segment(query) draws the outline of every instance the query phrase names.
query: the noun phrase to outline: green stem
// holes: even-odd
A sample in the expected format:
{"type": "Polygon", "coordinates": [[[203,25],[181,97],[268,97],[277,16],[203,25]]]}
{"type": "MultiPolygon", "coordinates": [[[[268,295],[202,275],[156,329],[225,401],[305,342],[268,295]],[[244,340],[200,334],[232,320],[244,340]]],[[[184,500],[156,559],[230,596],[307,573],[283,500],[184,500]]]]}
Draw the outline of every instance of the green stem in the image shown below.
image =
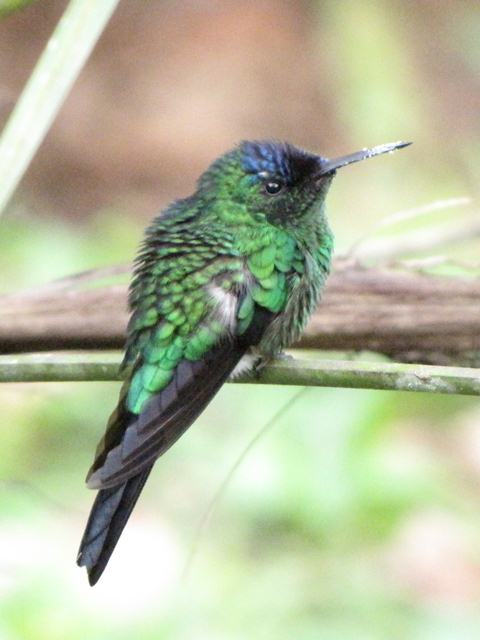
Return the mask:
{"type": "MultiPolygon", "coordinates": [[[[237,382],[285,385],[356,388],[468,395],[480,395],[480,370],[471,368],[404,364],[395,363],[312,359],[300,356],[274,361],[263,369],[260,376],[241,379],[237,382]]],[[[0,356],[0,382],[97,381],[113,381],[122,379],[117,370],[121,359],[121,352],[102,352],[56,353],[24,354],[13,356],[0,356]]]]}
{"type": "Polygon", "coordinates": [[[0,139],[0,216],[8,203],[36,151],[41,143],[68,93],[119,1],[120,0],[71,0],[35,67],[7,123],[0,139]]]}

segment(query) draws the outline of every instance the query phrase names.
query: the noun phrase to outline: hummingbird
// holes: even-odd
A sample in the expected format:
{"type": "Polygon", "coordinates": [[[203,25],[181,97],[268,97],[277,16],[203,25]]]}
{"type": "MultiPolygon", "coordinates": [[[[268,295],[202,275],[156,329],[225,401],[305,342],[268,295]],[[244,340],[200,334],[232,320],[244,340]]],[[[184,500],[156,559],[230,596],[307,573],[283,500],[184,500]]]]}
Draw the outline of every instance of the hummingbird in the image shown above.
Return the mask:
{"type": "Polygon", "coordinates": [[[325,198],[338,168],[407,146],[406,142],[389,143],[332,159],[311,153],[281,141],[245,141],[215,160],[199,179],[193,195],[173,202],[148,227],[136,260],[129,296],[130,317],[122,369],[126,378],[87,477],[87,487],[98,490],[80,546],[76,563],[87,568],[89,583],[94,586],[104,570],[157,458],[167,451],[191,425],[229,378],[250,372],[280,353],[298,338],[319,301],[331,265],[333,238],[325,212],[325,198]]]}

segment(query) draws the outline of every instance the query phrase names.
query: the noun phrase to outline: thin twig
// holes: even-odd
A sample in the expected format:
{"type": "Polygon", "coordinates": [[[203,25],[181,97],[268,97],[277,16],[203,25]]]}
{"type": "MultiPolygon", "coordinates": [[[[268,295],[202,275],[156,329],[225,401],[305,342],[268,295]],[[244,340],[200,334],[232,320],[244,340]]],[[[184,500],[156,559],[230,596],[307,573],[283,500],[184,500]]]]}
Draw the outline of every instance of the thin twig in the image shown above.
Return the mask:
{"type": "Polygon", "coordinates": [[[249,454],[261,439],[274,427],[278,420],[286,415],[305,395],[308,390],[307,388],[303,388],[298,391],[277,409],[273,415],[262,427],[247,444],[242,450],[215,492],[202,515],[195,531],[182,575],[182,582],[186,581],[190,572],[195,557],[205,530],[216,507],[222,499],[234,476],[249,454]]]}
{"type": "Polygon", "coordinates": [[[421,252],[436,250],[441,247],[450,246],[466,240],[470,241],[480,236],[480,220],[478,215],[425,229],[402,234],[392,239],[383,238],[372,239],[356,248],[355,257],[358,261],[363,262],[368,259],[369,263],[374,263],[375,265],[390,264],[396,259],[404,255],[410,255],[421,252]]]}
{"type": "Polygon", "coordinates": [[[421,258],[413,258],[395,261],[392,265],[393,266],[419,273],[423,272],[427,273],[433,268],[440,266],[447,266],[459,270],[464,271],[466,275],[473,276],[480,270],[480,262],[474,262],[472,261],[459,259],[441,255],[432,255],[421,258]]]}
{"type": "MultiPolygon", "coordinates": [[[[293,358],[274,361],[264,367],[258,377],[240,378],[234,382],[302,386],[338,387],[469,395],[480,395],[480,369],[465,367],[450,367],[383,362],[329,360],[306,358],[299,355],[293,358]]],[[[16,382],[111,381],[120,380],[119,368],[121,352],[88,352],[76,353],[57,353],[23,354],[15,356],[0,356],[0,382],[16,382]]]]}
{"type": "MultiPolygon", "coordinates": [[[[429,203],[409,209],[395,212],[383,218],[376,224],[365,234],[355,241],[341,257],[343,260],[350,260],[359,259],[363,257],[371,257],[372,245],[376,250],[376,241],[374,237],[377,232],[401,222],[429,214],[433,212],[469,205],[473,200],[469,197],[454,197],[429,203]]],[[[401,242],[402,246],[406,243],[401,242]]]]}

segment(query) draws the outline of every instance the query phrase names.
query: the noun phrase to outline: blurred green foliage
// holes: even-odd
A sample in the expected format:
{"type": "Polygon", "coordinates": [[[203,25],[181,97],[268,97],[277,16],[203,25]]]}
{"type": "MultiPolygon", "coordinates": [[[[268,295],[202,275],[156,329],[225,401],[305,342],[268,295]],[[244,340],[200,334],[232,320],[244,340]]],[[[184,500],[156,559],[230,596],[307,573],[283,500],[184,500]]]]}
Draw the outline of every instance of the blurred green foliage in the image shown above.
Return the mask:
{"type": "Polygon", "coordinates": [[[8,15],[16,11],[24,8],[36,1],[37,0],[0,0],[0,18],[8,15]]]}
{"type": "MultiPolygon", "coordinates": [[[[118,384],[4,385],[0,390],[2,421],[0,436],[0,640],[128,639],[231,640],[247,638],[287,640],[469,640],[480,636],[480,409],[477,401],[463,398],[312,388],[298,405],[287,409],[298,389],[227,385],[187,435],[159,463],[100,584],[91,591],[82,571],[75,567],[75,553],[93,496],[82,484],[96,445],[118,394],[118,384]],[[211,498],[245,445],[283,404],[286,411],[239,469],[200,540],[190,573],[181,578],[199,521],[211,498]]],[[[457,167],[437,161],[436,153],[443,142],[431,120],[431,93],[419,91],[415,51],[404,46],[403,15],[412,5],[350,1],[320,3],[310,33],[320,56],[327,48],[334,75],[339,119],[353,141],[390,139],[392,130],[416,139],[409,158],[387,158],[339,177],[330,200],[332,222],[342,249],[387,213],[445,197],[470,194],[468,177],[457,167]],[[320,24],[329,41],[315,40],[320,24]],[[351,215],[353,193],[357,215],[351,215]]],[[[117,208],[93,212],[87,220],[35,215],[24,207],[1,220],[0,271],[4,276],[2,291],[31,286],[83,269],[132,260],[144,222],[128,211],[117,208]]],[[[472,19],[470,3],[458,3],[458,19],[451,21],[452,48],[474,68],[479,69],[478,20],[472,19]]],[[[458,147],[467,164],[478,159],[478,140],[464,140],[460,131],[458,147]]],[[[468,259],[478,251],[478,239],[455,248],[454,256],[468,259]]],[[[399,226],[412,231],[433,225],[428,216],[399,226]]],[[[433,215],[433,221],[456,220],[457,210],[433,215]]]]}

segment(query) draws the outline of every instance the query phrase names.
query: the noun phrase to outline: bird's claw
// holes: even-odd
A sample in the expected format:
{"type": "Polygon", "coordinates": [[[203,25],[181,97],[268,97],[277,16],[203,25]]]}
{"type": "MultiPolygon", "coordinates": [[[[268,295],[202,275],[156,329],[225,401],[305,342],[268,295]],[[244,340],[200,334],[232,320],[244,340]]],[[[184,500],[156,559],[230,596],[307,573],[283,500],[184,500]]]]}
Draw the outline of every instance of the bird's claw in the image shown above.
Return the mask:
{"type": "Polygon", "coordinates": [[[263,356],[259,358],[257,362],[254,366],[252,371],[254,376],[258,378],[261,374],[264,368],[274,361],[277,360],[284,362],[292,361],[295,358],[290,354],[284,352],[280,352],[274,356],[263,356]]]}

